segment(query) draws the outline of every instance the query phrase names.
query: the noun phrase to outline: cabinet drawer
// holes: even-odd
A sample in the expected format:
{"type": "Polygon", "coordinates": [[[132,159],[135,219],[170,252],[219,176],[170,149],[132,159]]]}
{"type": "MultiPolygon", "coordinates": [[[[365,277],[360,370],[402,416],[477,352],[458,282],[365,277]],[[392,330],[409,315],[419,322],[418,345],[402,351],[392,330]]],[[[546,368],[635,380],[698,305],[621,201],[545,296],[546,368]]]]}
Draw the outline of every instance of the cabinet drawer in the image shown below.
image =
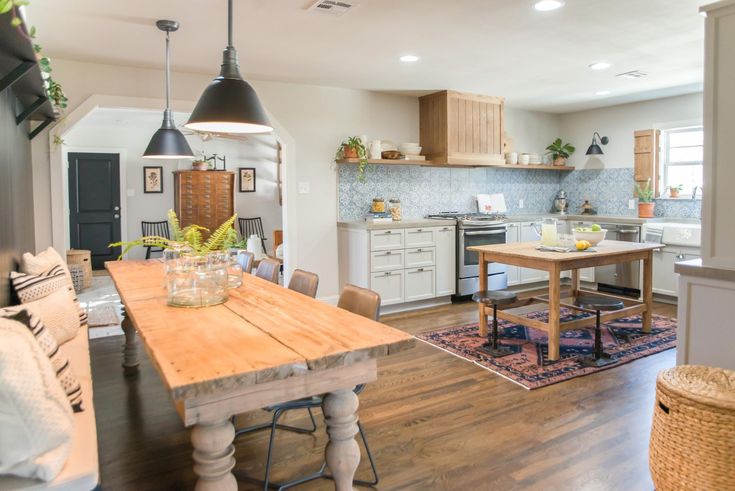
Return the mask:
{"type": "Polygon", "coordinates": [[[433,267],[406,269],[405,274],[404,298],[406,302],[421,300],[435,297],[435,271],[433,267]]]}
{"type": "Polygon", "coordinates": [[[422,248],[405,249],[405,268],[416,268],[426,266],[435,266],[435,247],[420,247],[422,248]]]}
{"type": "Polygon", "coordinates": [[[389,305],[403,302],[403,282],[404,278],[403,273],[403,270],[398,271],[390,271],[379,273],[371,273],[371,283],[370,288],[381,296],[381,305],[389,305]]]}
{"type": "Polygon", "coordinates": [[[371,252],[371,272],[391,271],[404,268],[404,250],[389,250],[383,251],[371,252]]]}
{"type": "Polygon", "coordinates": [[[370,241],[371,251],[375,251],[399,249],[403,248],[403,230],[374,230],[370,232],[370,241]]]}
{"type": "Polygon", "coordinates": [[[428,227],[426,228],[415,228],[405,229],[405,248],[426,247],[430,247],[435,245],[435,228],[428,227]]]}

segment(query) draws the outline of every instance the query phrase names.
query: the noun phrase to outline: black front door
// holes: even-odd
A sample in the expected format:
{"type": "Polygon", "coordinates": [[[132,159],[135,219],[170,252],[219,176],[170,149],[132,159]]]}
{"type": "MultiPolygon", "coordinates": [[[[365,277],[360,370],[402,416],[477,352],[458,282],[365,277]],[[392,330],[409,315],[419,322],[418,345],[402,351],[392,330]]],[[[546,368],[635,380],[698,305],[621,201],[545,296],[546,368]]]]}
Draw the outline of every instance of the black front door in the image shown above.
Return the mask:
{"type": "Polygon", "coordinates": [[[109,243],[121,241],[120,210],[120,171],[118,154],[79,153],[69,153],[69,172],[70,244],[71,248],[90,250],[93,269],[104,269],[104,261],[115,260],[120,253],[120,248],[108,248],[109,243]]]}

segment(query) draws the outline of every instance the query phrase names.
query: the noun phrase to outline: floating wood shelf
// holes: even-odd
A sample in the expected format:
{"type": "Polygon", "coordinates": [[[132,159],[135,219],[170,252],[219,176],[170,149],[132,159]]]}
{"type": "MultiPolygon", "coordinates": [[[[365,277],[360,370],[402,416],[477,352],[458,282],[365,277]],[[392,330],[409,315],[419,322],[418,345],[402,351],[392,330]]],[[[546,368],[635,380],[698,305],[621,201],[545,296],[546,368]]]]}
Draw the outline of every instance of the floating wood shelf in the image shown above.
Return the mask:
{"type": "Polygon", "coordinates": [[[521,170],[528,169],[548,170],[555,171],[572,171],[576,168],[572,166],[558,166],[538,164],[528,164],[524,165],[522,164],[508,165],[507,164],[503,165],[493,166],[499,168],[513,169],[517,169],[521,170]]]}
{"type": "MultiPolygon", "coordinates": [[[[572,166],[559,166],[535,164],[519,165],[490,165],[484,164],[472,166],[473,165],[462,165],[438,164],[428,160],[423,161],[419,160],[383,159],[368,159],[368,164],[389,165],[417,165],[437,167],[461,168],[478,167],[521,170],[533,170],[531,169],[554,171],[572,171],[576,168],[572,166]]],[[[359,159],[353,158],[336,160],[337,164],[359,164],[359,159]]]]}
{"type": "MultiPolygon", "coordinates": [[[[396,159],[368,159],[368,164],[393,165],[432,165],[432,162],[428,160],[418,160],[396,159]]],[[[349,158],[347,159],[340,159],[336,161],[339,164],[359,164],[359,159],[355,158],[349,158]]]]}

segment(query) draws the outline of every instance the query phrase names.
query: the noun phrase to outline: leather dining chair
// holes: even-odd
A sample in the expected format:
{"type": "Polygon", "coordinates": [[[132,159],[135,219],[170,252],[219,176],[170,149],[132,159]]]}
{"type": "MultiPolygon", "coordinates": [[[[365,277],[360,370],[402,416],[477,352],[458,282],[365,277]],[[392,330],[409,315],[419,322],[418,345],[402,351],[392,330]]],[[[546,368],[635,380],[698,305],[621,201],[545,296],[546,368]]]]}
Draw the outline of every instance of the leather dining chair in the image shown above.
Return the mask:
{"type": "Polygon", "coordinates": [[[238,253],[238,261],[242,267],[243,273],[251,274],[252,272],[254,261],[254,253],[243,250],[238,253]]]}
{"type": "Polygon", "coordinates": [[[315,298],[318,288],[319,278],[317,274],[299,269],[295,269],[288,284],[288,289],[296,291],[310,297],[315,298]]]}
{"type": "Polygon", "coordinates": [[[260,278],[270,281],[277,284],[279,283],[279,279],[280,267],[281,265],[279,261],[267,257],[262,259],[258,265],[255,275],[260,278]]]}

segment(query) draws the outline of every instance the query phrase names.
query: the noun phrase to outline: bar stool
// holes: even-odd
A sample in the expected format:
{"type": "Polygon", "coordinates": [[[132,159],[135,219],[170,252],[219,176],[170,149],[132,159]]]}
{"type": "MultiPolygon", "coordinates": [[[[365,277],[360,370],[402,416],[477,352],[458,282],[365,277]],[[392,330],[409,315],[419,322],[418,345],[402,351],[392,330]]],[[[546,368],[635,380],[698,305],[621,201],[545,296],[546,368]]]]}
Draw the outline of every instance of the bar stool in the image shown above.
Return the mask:
{"type": "MultiPolygon", "coordinates": [[[[493,291],[479,291],[474,293],[472,297],[473,301],[484,304],[484,307],[493,307],[493,318],[492,331],[488,336],[488,343],[484,344],[478,349],[494,357],[501,357],[514,353],[511,349],[506,347],[500,346],[498,342],[498,330],[497,307],[511,304],[517,301],[517,295],[511,291],[503,290],[497,290],[493,291]]],[[[484,315],[485,321],[487,321],[487,315],[484,315]]]]}
{"type": "Polygon", "coordinates": [[[583,295],[575,297],[575,304],[579,307],[596,311],[595,341],[594,342],[594,355],[591,357],[584,357],[579,360],[582,365],[589,367],[601,367],[615,362],[616,361],[610,354],[603,352],[601,329],[601,311],[612,311],[624,309],[624,303],[620,300],[614,298],[592,295],[583,295]]]}

